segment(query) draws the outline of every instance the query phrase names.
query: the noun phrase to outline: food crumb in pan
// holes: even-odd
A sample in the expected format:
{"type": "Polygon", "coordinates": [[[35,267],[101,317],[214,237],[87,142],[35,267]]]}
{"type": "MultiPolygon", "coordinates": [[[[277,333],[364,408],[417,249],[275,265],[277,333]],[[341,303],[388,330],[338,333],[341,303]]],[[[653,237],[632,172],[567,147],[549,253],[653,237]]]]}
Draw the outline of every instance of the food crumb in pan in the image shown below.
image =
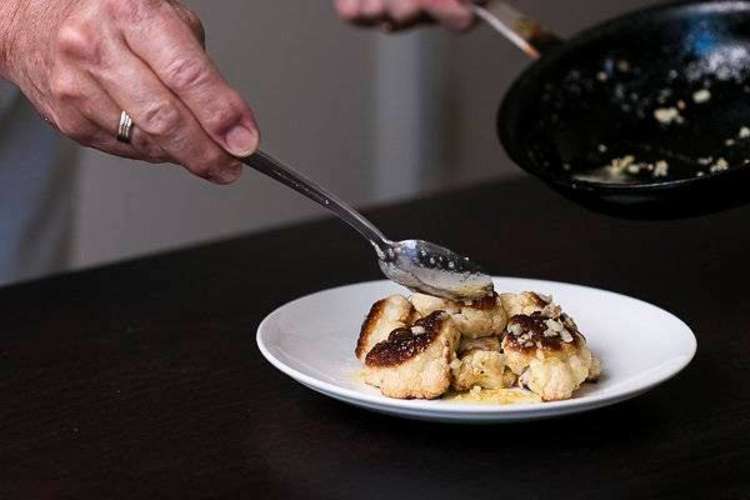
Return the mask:
{"type": "Polygon", "coordinates": [[[723,158],[719,158],[710,168],[709,170],[711,173],[715,173],[724,171],[728,170],[729,166],[728,162],[723,158]]]}
{"type": "Polygon", "coordinates": [[[626,60],[619,60],[617,63],[617,67],[620,72],[626,73],[630,71],[630,63],[626,60]]]}
{"type": "Polygon", "coordinates": [[[654,116],[656,120],[663,124],[670,124],[673,122],[680,123],[684,123],[684,119],[680,114],[679,110],[675,107],[668,108],[657,108],[654,112],[654,116]]]}
{"type": "Polygon", "coordinates": [[[635,157],[632,155],[628,155],[621,158],[616,158],[612,159],[610,164],[606,166],[612,173],[617,174],[621,173],[635,162],[635,157]]]}
{"type": "Polygon", "coordinates": [[[600,153],[606,153],[608,150],[607,146],[603,144],[599,144],[597,148],[600,153]]]}
{"type": "Polygon", "coordinates": [[[729,147],[734,146],[735,144],[735,140],[730,138],[725,140],[725,145],[729,147]]]}
{"type": "Polygon", "coordinates": [[[685,110],[687,106],[685,102],[685,101],[680,99],[680,100],[677,101],[676,105],[679,110],[685,110]]]}
{"type": "Polygon", "coordinates": [[[698,158],[697,162],[701,165],[706,166],[711,165],[713,162],[713,157],[708,157],[704,158],[698,158]]]}
{"type": "Polygon", "coordinates": [[[668,174],[668,170],[669,166],[667,162],[663,160],[657,161],[654,167],[653,174],[654,177],[666,177],[668,174]]]}
{"type": "Polygon", "coordinates": [[[623,179],[623,175],[626,174],[637,176],[643,172],[651,172],[654,178],[665,177],[669,176],[669,166],[668,162],[664,160],[660,160],[653,163],[645,161],[637,161],[634,155],[628,155],[621,158],[613,158],[610,163],[603,168],[609,173],[609,180],[612,181],[619,179],[623,179]]]}
{"type": "Polygon", "coordinates": [[[571,169],[571,165],[568,163],[563,163],[562,168],[566,171],[570,171],[571,169]]]}
{"type": "Polygon", "coordinates": [[[640,164],[632,164],[627,167],[628,174],[629,173],[635,175],[639,174],[644,165],[640,164]]]}
{"type": "Polygon", "coordinates": [[[701,177],[705,175],[706,174],[702,171],[698,171],[697,173],[697,177],[701,177]]]}
{"type": "Polygon", "coordinates": [[[697,91],[693,94],[693,98],[694,102],[699,104],[707,102],[711,99],[711,92],[707,89],[702,89],[697,91]]]}
{"type": "Polygon", "coordinates": [[[606,82],[608,79],[608,77],[607,73],[603,71],[599,71],[596,76],[597,80],[598,80],[601,82],[606,82]]]}
{"type": "Polygon", "coordinates": [[[742,139],[750,138],[750,128],[743,126],[740,130],[738,134],[738,137],[742,139]]]}
{"type": "Polygon", "coordinates": [[[668,78],[672,80],[676,79],[678,77],[679,73],[674,69],[670,69],[668,73],[668,78]]]}

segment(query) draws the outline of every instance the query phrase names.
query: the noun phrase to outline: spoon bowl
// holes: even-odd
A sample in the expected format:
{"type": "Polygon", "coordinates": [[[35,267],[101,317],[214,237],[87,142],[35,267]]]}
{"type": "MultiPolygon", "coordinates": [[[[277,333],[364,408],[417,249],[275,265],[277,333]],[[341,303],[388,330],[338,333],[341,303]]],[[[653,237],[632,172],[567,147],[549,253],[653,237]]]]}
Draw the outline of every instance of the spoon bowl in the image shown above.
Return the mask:
{"type": "Polygon", "coordinates": [[[390,279],[416,292],[424,293],[453,300],[473,300],[489,295],[494,290],[491,278],[483,271],[481,267],[469,259],[436,244],[420,240],[406,240],[399,242],[390,242],[385,252],[379,253],[379,265],[384,274],[390,279]]]}

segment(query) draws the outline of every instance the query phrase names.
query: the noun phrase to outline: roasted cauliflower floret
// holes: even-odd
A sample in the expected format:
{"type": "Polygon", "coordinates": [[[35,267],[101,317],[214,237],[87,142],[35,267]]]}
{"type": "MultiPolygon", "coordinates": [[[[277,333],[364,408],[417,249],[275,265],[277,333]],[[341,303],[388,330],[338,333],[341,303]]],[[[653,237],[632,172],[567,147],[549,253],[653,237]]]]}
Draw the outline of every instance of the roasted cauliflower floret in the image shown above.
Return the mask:
{"type": "Polygon", "coordinates": [[[373,305],[362,326],[355,351],[357,358],[364,362],[366,354],[377,344],[387,338],[393,330],[410,326],[417,316],[415,309],[405,297],[398,295],[393,295],[377,302],[373,305]]]}
{"type": "Polygon", "coordinates": [[[504,293],[500,295],[500,300],[508,318],[518,315],[530,315],[536,312],[542,312],[551,317],[558,316],[561,312],[559,307],[552,302],[552,298],[535,292],[523,292],[518,294],[512,293],[504,293]]]}
{"type": "Polygon", "coordinates": [[[510,318],[502,345],[508,366],[519,378],[519,384],[537,394],[545,401],[561,400],[570,398],[583,382],[593,376],[598,376],[599,363],[592,355],[583,336],[572,319],[568,316],[559,312],[559,308],[546,307],[530,314],[517,314],[510,318]]]}
{"type": "Polygon", "coordinates": [[[426,316],[436,311],[444,311],[450,314],[460,334],[469,338],[476,338],[501,335],[507,323],[507,318],[499,297],[495,294],[467,303],[457,302],[422,294],[415,294],[409,299],[420,316],[426,316]]]}
{"type": "Polygon", "coordinates": [[[475,386],[491,389],[504,388],[505,361],[504,356],[500,351],[500,340],[495,336],[476,339],[469,339],[465,338],[461,341],[456,359],[450,364],[453,378],[452,387],[458,391],[466,391],[475,386]]]}
{"type": "Polygon", "coordinates": [[[501,351],[501,345],[500,338],[495,336],[490,337],[472,338],[463,337],[460,342],[458,349],[459,355],[470,353],[472,351],[482,350],[483,351],[501,351]]]}
{"type": "Polygon", "coordinates": [[[411,328],[399,328],[390,333],[387,339],[374,346],[365,357],[364,379],[366,383],[378,387],[385,396],[402,399],[433,399],[443,395],[451,386],[451,367],[460,337],[449,315],[440,310],[415,322],[411,328]]]}

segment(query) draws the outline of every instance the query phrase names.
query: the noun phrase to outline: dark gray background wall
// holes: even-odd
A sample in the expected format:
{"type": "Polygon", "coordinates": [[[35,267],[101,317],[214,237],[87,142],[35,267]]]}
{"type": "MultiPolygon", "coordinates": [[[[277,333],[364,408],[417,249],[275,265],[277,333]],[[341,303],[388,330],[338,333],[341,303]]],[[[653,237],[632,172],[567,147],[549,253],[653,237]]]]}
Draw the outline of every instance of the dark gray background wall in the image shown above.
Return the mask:
{"type": "MultiPolygon", "coordinates": [[[[457,36],[432,28],[394,37],[341,25],[327,0],[191,0],[186,2],[202,15],[208,32],[209,50],[227,76],[254,106],[263,129],[263,147],[303,170],[355,204],[367,206],[432,190],[522,174],[506,159],[494,136],[494,115],[500,96],[528,61],[497,34],[482,26],[467,35],[457,36]]],[[[253,231],[322,214],[319,208],[250,171],[239,184],[226,188],[210,187],[175,168],[140,165],[87,151],[81,154],[76,223],[77,231],[73,267],[80,267],[253,231]]],[[[656,2],[645,0],[526,0],[512,2],[565,35],[622,12],[656,2]]]]}

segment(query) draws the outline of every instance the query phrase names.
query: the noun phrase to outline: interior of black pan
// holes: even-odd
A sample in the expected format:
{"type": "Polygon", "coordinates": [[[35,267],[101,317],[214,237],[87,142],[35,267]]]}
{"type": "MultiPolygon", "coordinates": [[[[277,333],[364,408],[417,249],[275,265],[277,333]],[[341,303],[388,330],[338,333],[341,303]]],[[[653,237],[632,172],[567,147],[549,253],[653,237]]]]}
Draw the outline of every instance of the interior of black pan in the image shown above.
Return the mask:
{"type": "Polygon", "coordinates": [[[577,193],[598,193],[606,204],[646,204],[683,194],[699,194],[701,186],[712,186],[720,204],[729,205],[750,199],[750,94],[750,2],[720,1],[705,3],[687,3],[651,9],[618,19],[583,33],[530,67],[517,81],[505,99],[497,122],[502,140],[511,157],[524,168],[554,184],[577,193]],[[746,189],[735,189],[740,181],[746,189]],[[734,186],[736,193],[726,191],[734,186]]]}

